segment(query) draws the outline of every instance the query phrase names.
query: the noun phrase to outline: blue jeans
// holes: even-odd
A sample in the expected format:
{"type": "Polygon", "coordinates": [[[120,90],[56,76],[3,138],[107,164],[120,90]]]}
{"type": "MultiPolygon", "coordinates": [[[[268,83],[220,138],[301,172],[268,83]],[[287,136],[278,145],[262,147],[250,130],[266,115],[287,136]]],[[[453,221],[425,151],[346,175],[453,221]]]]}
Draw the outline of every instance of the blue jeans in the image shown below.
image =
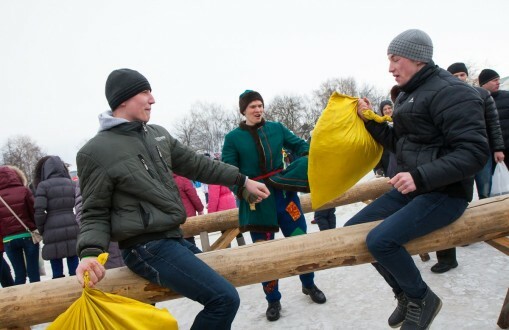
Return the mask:
{"type": "Polygon", "coordinates": [[[9,265],[5,260],[3,256],[4,251],[0,251],[0,283],[2,287],[7,287],[12,286],[14,285],[14,281],[11,274],[11,269],[9,265]]]}
{"type": "Polygon", "coordinates": [[[4,244],[5,251],[11,263],[14,270],[15,278],[14,285],[25,284],[27,275],[31,283],[40,281],[39,266],[38,267],[39,255],[39,243],[34,244],[30,236],[23,238],[18,238],[10,241],[4,244]],[[26,266],[25,263],[25,258],[26,260],[26,266]]]}
{"type": "Polygon", "coordinates": [[[402,291],[410,298],[423,299],[427,286],[422,277],[412,258],[403,245],[412,240],[430,233],[452,223],[462,215],[469,203],[463,198],[454,198],[442,193],[433,192],[411,197],[399,193],[395,188],[368,205],[347,222],[344,226],[349,226],[384,219],[381,223],[369,232],[366,239],[368,249],[377,262],[373,264],[397,295],[402,291]]]}
{"type": "Polygon", "coordinates": [[[477,188],[479,199],[489,198],[492,184],[492,173],[493,159],[491,153],[487,162],[483,169],[476,173],[474,177],[477,188]]]}
{"type": "MultiPolygon", "coordinates": [[[[52,270],[53,279],[65,277],[63,270],[63,258],[59,258],[57,259],[51,259],[50,262],[52,270]]],[[[71,257],[67,257],[66,260],[69,272],[69,275],[72,276],[76,275],[76,269],[79,263],[79,259],[78,256],[73,256],[71,257]]]]}
{"type": "Polygon", "coordinates": [[[204,308],[196,317],[191,329],[230,329],[240,304],[240,299],[235,287],[201,260],[194,255],[201,252],[198,248],[184,239],[163,239],[136,245],[129,249],[122,250],[123,259],[127,267],[140,276],[151,282],[170,289],[175,292],[202,304],[204,308]]]}

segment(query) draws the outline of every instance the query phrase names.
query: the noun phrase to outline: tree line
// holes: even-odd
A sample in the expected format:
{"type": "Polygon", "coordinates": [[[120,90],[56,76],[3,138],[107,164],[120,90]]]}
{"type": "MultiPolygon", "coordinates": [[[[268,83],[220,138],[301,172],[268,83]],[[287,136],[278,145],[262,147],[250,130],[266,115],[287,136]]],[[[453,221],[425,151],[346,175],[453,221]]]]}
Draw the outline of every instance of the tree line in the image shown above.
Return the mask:
{"type": "MultiPolygon", "coordinates": [[[[317,89],[312,91],[311,96],[285,95],[277,95],[265,105],[265,118],[268,120],[281,122],[300,137],[307,140],[319,117],[326,106],[330,97],[334,91],[347,95],[368,97],[376,105],[388,97],[390,91],[382,92],[378,91],[373,85],[365,84],[361,85],[352,77],[327,79],[317,89]]],[[[198,152],[214,154],[221,151],[225,134],[237,127],[243,118],[237,108],[228,110],[221,105],[203,102],[198,102],[193,105],[188,113],[169,127],[170,133],[183,143],[198,152]]],[[[8,138],[0,150],[0,164],[7,164],[17,166],[31,178],[35,165],[39,159],[47,155],[42,148],[30,137],[26,135],[21,135],[8,138]]]]}

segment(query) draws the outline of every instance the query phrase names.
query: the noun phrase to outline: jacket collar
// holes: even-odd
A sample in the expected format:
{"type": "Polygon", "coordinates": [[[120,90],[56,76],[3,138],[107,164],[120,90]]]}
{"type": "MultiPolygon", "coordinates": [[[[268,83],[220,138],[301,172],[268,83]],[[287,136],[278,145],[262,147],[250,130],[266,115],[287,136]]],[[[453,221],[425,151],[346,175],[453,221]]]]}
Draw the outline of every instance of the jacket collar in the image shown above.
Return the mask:
{"type": "Polygon", "coordinates": [[[265,125],[265,120],[266,119],[262,118],[261,122],[256,124],[252,126],[247,125],[245,120],[241,122],[240,121],[239,127],[244,130],[250,131],[252,130],[256,130],[261,127],[265,125]]]}

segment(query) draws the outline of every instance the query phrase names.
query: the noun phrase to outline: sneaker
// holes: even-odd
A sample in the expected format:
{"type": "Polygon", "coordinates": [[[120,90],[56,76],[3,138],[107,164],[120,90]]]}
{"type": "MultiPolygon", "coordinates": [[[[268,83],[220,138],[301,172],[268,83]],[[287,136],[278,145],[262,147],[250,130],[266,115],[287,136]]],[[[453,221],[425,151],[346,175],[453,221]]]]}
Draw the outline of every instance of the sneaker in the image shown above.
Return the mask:
{"type": "Polygon", "coordinates": [[[313,302],[320,304],[322,304],[326,302],[326,298],[323,292],[314,285],[312,287],[308,288],[302,287],[302,292],[307,295],[309,295],[313,302]]]}
{"type": "Polygon", "coordinates": [[[444,273],[452,269],[457,267],[458,265],[457,261],[456,261],[452,264],[438,263],[431,267],[431,271],[435,273],[444,273]]]}
{"type": "Polygon", "coordinates": [[[280,318],[280,314],[281,306],[280,301],[276,301],[274,302],[270,302],[268,303],[268,307],[266,312],[266,316],[269,321],[275,321],[279,319],[280,318]]]}
{"type": "Polygon", "coordinates": [[[421,330],[428,329],[436,316],[439,312],[442,306],[442,303],[439,297],[437,296],[428,288],[425,297],[422,299],[407,298],[408,300],[406,317],[402,325],[401,330],[421,330]]]}
{"type": "Polygon", "coordinates": [[[397,299],[398,303],[396,308],[391,315],[388,320],[388,323],[390,327],[395,328],[399,328],[405,319],[407,311],[407,307],[408,301],[406,296],[403,291],[398,294],[394,296],[397,299]]]}

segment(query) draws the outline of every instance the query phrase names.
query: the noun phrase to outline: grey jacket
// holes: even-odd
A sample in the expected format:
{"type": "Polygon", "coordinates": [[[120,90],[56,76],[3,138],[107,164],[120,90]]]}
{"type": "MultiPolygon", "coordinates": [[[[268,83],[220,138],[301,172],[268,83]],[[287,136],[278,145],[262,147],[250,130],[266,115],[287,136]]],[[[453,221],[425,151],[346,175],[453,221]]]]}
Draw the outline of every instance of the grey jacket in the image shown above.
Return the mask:
{"type": "Polygon", "coordinates": [[[39,231],[43,236],[44,245],[42,251],[42,255],[43,259],[47,260],[70,257],[76,255],[76,246],[79,227],[76,221],[73,209],[75,202],[74,193],[75,187],[74,183],[70,178],[66,167],[59,157],[53,156],[46,160],[42,168],[41,181],[37,186],[35,196],[35,221],[39,231]]]}

